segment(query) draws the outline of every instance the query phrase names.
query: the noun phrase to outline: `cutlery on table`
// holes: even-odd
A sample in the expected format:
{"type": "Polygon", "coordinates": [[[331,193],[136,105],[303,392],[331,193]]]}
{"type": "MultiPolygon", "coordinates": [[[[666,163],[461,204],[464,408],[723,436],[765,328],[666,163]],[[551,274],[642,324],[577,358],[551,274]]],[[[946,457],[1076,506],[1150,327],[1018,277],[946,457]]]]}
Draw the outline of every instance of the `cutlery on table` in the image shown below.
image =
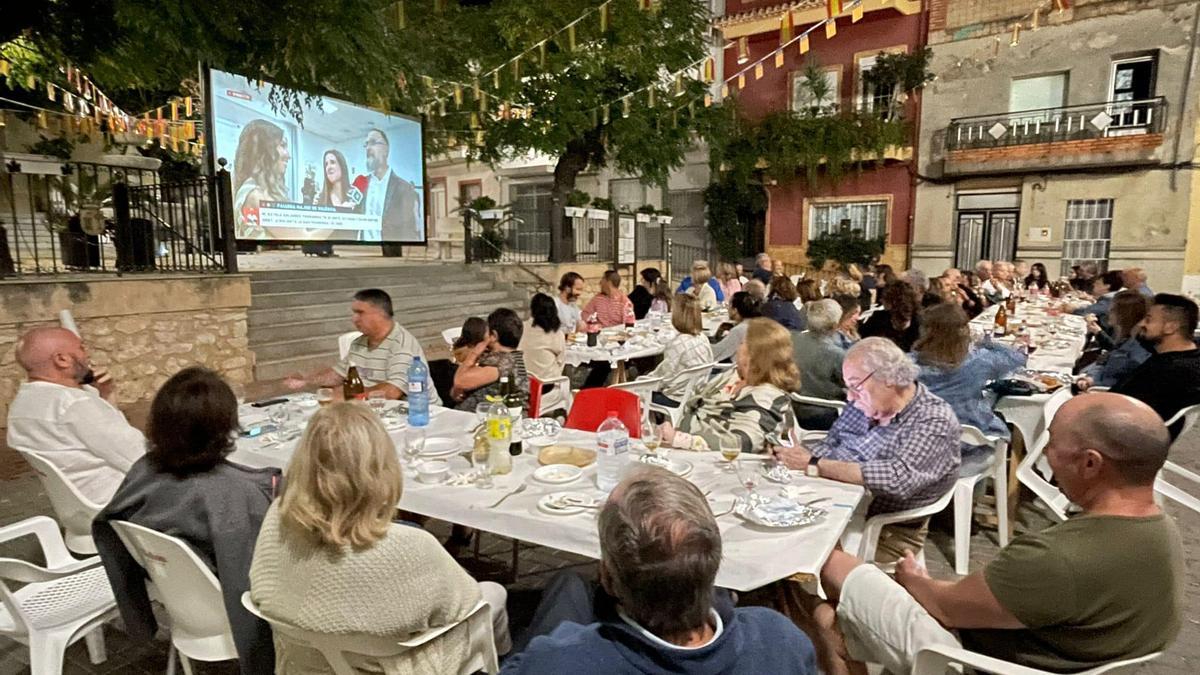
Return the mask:
{"type": "Polygon", "coordinates": [[[510,497],[523,492],[528,488],[528,483],[522,483],[519,487],[503,496],[496,502],[487,508],[497,508],[502,503],[510,497]]]}

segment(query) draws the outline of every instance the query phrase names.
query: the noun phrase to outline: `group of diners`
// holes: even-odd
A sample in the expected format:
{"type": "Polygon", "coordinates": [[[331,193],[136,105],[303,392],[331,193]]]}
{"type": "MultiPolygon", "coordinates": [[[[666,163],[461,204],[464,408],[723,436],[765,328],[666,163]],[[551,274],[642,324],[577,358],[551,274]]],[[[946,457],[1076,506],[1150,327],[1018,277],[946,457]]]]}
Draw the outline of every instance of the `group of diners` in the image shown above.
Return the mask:
{"type": "MultiPolygon", "coordinates": [[[[1184,296],[1148,293],[1143,276],[1101,274],[1081,307],[1102,354],[1084,369],[1077,395],[1053,418],[1046,455],[1060,489],[1082,511],[1065,522],[1017,537],[979,571],[955,581],[931,579],[912,554],[925,545],[926,520],[888,526],[874,561],[835,550],[821,572],[824,598],[810,597],[805,620],[791,620],[770,607],[740,606],[737,595],[715,586],[723,541],[705,497],[690,481],[653,466],[632,468],[601,505],[597,523],[601,554],[594,581],[566,571],[549,582],[531,625],[510,637],[504,586],[474,580],[424,526],[396,510],[406,480],[389,434],[368,407],[339,401],[312,414],[286,470],[250,469],[230,461],[239,431],[237,399],[229,385],[211,371],[191,366],[171,376],[155,395],[143,434],[116,409],[113,379],[93,376],[85,343],[64,328],[34,328],[19,339],[15,358],[28,375],[9,408],[8,445],[47,457],[90,499],[103,505],[92,531],[129,634],[149,640],[157,626],[143,572],[115,535],[113,521],[133,522],[184,539],[219,579],[243,673],[329,672],[318,652],[280,636],[240,605],[245,591],[265,615],[314,632],[404,637],[461,621],[483,598],[492,609],[493,636],[506,673],[586,672],[607,673],[859,673],[867,661],[903,674],[923,646],[959,645],[1023,665],[1065,672],[1162,650],[1179,632],[1183,553],[1174,522],[1155,504],[1153,486],[1172,439],[1163,419],[1200,399],[1195,303],[1184,296]],[[894,578],[875,565],[895,562],[894,578]]],[[[530,375],[550,380],[563,373],[567,334],[593,318],[605,325],[623,324],[627,310],[669,312],[676,333],[651,375],[663,378],[654,400],[683,407],[678,424],[662,421],[663,443],[702,454],[736,442],[744,453],[769,453],[790,468],[868,489],[870,516],[928,505],[943,496],[979,450],[959,447],[962,424],[1007,436],[982,386],[1024,365],[1024,350],[970,337],[970,314],[1019,291],[1016,264],[982,264],[971,274],[950,270],[931,282],[913,269],[898,278],[882,263],[865,272],[849,267],[798,281],[773,272],[782,266],[762,255],[745,281],[735,265],[695,265],[683,287],[667,293],[662,275],[646,273],[628,298],[616,271],[604,274],[599,293],[579,309],[586,281],[573,272],[563,276],[556,296],[534,295],[525,322],[509,307],[464,326],[447,383],[429,382],[435,402],[467,408],[496,394],[502,376],[527,396],[530,375]],[[723,359],[731,361],[682,401],[681,371],[723,359]],[[726,303],[731,325],[711,340],[702,330],[704,310],[726,303]],[[795,404],[793,393],[847,402],[840,415],[795,404]],[[806,445],[792,433],[796,427],[828,430],[823,440],[806,445]]],[[[367,288],[350,303],[355,328],[362,333],[339,364],[286,381],[293,388],[335,385],[353,363],[368,390],[404,398],[410,364],[424,349],[395,319],[387,293],[367,288]]],[[[462,624],[428,645],[363,667],[386,672],[453,672],[469,646],[462,624]]],[[[1036,288],[1046,269],[1035,264],[1023,278],[1036,288]]]]}

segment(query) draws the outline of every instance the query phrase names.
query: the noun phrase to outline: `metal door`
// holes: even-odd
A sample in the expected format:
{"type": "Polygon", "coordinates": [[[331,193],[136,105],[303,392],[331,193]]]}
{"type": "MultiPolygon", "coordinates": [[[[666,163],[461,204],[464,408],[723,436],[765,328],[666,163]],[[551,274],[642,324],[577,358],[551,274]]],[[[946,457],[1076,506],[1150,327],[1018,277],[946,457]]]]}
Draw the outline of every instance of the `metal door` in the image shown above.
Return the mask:
{"type": "Polygon", "coordinates": [[[981,210],[979,211],[963,211],[958,213],[956,256],[955,265],[961,269],[973,269],[978,260],[1011,261],[1015,256],[1019,217],[1018,211],[981,210]]]}

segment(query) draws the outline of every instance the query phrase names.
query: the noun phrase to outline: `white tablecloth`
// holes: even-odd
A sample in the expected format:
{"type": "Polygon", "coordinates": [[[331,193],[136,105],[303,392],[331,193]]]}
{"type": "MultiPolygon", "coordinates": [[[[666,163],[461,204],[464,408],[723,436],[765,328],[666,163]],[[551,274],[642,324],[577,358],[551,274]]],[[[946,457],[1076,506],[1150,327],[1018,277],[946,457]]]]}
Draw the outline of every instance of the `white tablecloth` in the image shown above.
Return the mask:
{"type": "MultiPolygon", "coordinates": [[[[1023,319],[1035,345],[1050,340],[1049,325],[1056,324],[1056,332],[1051,340],[1058,343],[1051,347],[1039,347],[1029,358],[1026,368],[1070,375],[1086,343],[1086,323],[1082,317],[1068,314],[1052,317],[1045,315],[1043,306],[1019,302],[1015,316],[1009,316],[1010,328],[1023,319]]],[[[1037,394],[1030,396],[1010,396],[1000,398],[995,408],[1005,419],[1019,429],[1027,444],[1032,444],[1045,428],[1043,410],[1050,394],[1037,394]]],[[[972,322],[977,330],[984,329],[990,331],[994,325],[995,315],[999,308],[994,306],[989,308],[972,322]]]]}
{"type": "MultiPolygon", "coordinates": [[[[594,484],[594,466],[585,470],[582,479],[562,486],[544,485],[528,477],[538,467],[535,454],[529,452],[514,459],[512,474],[495,477],[495,489],[425,484],[406,478],[400,509],[592,558],[600,557],[595,510],[571,516],[547,515],[536,508],[538,499],[549,492],[574,489],[598,497],[603,493],[594,484]],[[487,508],[528,479],[530,484],[526,491],[507,499],[496,509],[487,508]]],[[[828,496],[831,501],[817,505],[827,509],[828,515],[816,525],[790,530],[767,530],[748,524],[733,513],[717,518],[725,549],[716,584],[738,591],[749,591],[797,573],[818,574],[864,497],[863,487],[796,475],[794,484],[813,491],[805,500],[828,496]]],[[[695,467],[689,478],[703,491],[709,491],[713,513],[726,512],[737,494],[744,494],[734,474],[718,471],[719,454],[675,451],[671,458],[691,461],[695,467]]],[[[252,466],[287,466],[296,441],[265,447],[259,439],[241,439],[230,460],[252,466]]],[[[461,442],[464,452],[469,446],[469,430],[475,423],[474,414],[435,407],[427,437],[451,437],[461,442]]],[[[565,430],[559,442],[594,449],[594,434],[565,430]]],[[[764,480],[758,489],[761,494],[771,495],[779,488],[764,480]]],[[[467,459],[457,456],[451,463],[456,470],[467,471],[467,459]]],[[[394,431],[395,438],[406,432],[394,431]]]]}

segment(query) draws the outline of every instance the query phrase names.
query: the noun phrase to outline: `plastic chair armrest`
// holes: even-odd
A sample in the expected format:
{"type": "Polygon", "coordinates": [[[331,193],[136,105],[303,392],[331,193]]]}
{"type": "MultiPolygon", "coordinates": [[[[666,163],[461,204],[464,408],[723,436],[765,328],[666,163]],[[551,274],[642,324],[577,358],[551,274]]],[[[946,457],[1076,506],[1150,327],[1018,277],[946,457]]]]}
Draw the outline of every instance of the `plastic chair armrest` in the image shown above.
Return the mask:
{"type": "Polygon", "coordinates": [[[1030,668],[980,654],[962,648],[942,645],[932,645],[924,648],[917,654],[913,671],[914,675],[942,675],[950,664],[960,664],[970,666],[975,669],[1003,675],[1048,675],[1045,671],[1030,668]]]}

